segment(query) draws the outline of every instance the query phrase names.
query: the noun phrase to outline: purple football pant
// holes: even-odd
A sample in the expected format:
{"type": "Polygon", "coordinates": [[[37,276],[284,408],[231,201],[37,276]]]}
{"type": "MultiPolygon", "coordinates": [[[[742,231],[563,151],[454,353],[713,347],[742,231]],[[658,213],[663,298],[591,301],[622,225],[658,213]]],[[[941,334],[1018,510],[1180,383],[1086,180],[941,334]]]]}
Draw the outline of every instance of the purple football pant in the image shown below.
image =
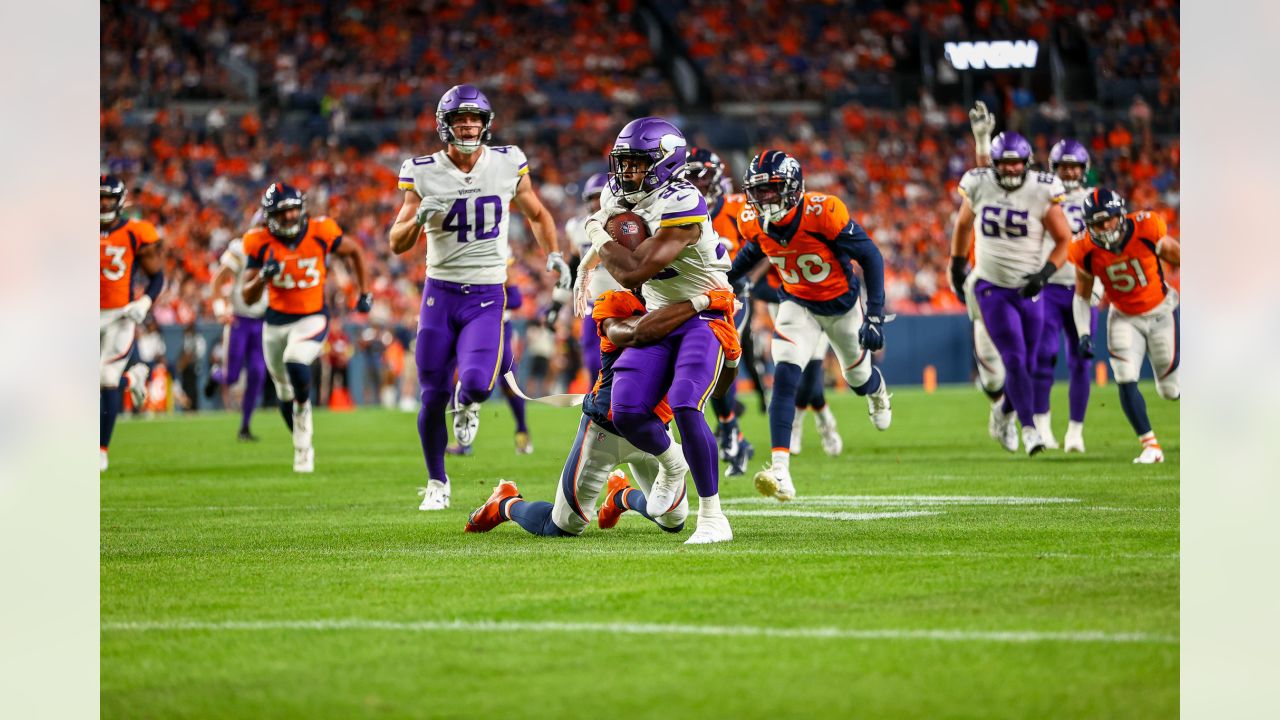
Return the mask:
{"type": "Polygon", "coordinates": [[[600,340],[597,329],[597,325],[591,314],[591,306],[589,306],[588,311],[582,320],[580,342],[582,353],[583,365],[588,375],[588,386],[593,388],[602,368],[602,362],[600,352],[600,340]]]}
{"type": "MultiPolygon", "coordinates": [[[[1079,355],[1078,339],[1072,308],[1075,287],[1049,283],[1042,292],[1040,302],[1044,307],[1044,324],[1040,337],[1033,375],[1034,398],[1033,407],[1036,414],[1048,413],[1050,409],[1050,396],[1062,335],[1065,331],[1067,343],[1066,350],[1069,381],[1069,416],[1071,421],[1084,422],[1090,393],[1090,361],[1079,355]]],[[[1091,335],[1096,324],[1097,314],[1096,309],[1091,309],[1091,335]]]]}
{"type": "Polygon", "coordinates": [[[718,456],[715,438],[706,422],[703,407],[715,385],[723,358],[721,345],[703,317],[695,317],[686,322],[657,344],[638,348],[626,348],[615,363],[611,407],[616,425],[623,436],[639,449],[657,455],[669,448],[669,440],[653,410],[665,396],[673,410],[682,441],[682,448],[700,497],[709,497],[718,493],[718,456]]]}
{"type": "Polygon", "coordinates": [[[1044,322],[1044,305],[1043,294],[1036,298],[1024,298],[1019,295],[1019,290],[997,286],[985,280],[978,280],[975,289],[984,324],[1006,367],[1006,397],[1013,406],[1022,427],[1034,427],[1034,389],[1032,379],[1037,349],[1044,322]]]}
{"type": "Polygon", "coordinates": [[[246,370],[246,383],[242,403],[242,416],[241,431],[249,431],[251,415],[261,399],[267,373],[263,349],[263,319],[236,315],[227,332],[225,366],[210,373],[214,382],[223,385],[233,385],[238,381],[242,370],[246,370]]]}
{"type": "Polygon", "coordinates": [[[505,296],[503,285],[467,285],[428,279],[423,295],[415,353],[421,389],[422,406],[418,418],[419,433],[429,478],[447,482],[444,461],[447,433],[445,411],[454,390],[453,371],[456,366],[462,403],[482,402],[488,398],[498,381],[504,341],[503,316],[505,296]]]}

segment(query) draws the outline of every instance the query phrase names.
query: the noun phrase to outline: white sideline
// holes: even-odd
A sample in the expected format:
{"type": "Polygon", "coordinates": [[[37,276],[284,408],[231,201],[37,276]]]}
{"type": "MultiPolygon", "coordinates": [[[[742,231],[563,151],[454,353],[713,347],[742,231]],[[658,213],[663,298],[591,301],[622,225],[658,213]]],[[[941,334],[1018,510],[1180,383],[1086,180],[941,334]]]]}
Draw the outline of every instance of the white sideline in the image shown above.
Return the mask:
{"type": "Polygon", "coordinates": [[[104,632],[195,631],[257,631],[290,630],[328,631],[341,630],[376,630],[418,632],[500,632],[601,633],[632,635],[667,635],[817,639],[885,640],[927,640],[951,642],[1033,643],[1038,642],[1093,643],[1179,644],[1178,637],[1171,635],[1135,632],[1129,633],[1112,633],[1101,631],[997,631],[930,629],[858,629],[831,627],[785,628],[738,625],[727,626],[674,624],[505,621],[387,621],[353,618],[349,619],[229,621],[212,622],[192,620],[103,622],[100,628],[104,632]]]}
{"type": "MultiPolygon", "coordinates": [[[[883,512],[824,512],[793,510],[739,510],[725,509],[724,514],[735,516],[766,517],[791,517],[824,519],[844,521],[863,521],[896,518],[904,518],[939,515],[944,513],[927,511],[883,512]]],[[[776,500],[769,498],[763,498],[776,504],[776,500]]]]}
{"type": "MultiPolygon", "coordinates": [[[[1059,497],[981,496],[911,495],[830,495],[808,496],[801,495],[791,502],[798,504],[889,507],[894,506],[983,505],[1038,505],[1080,503],[1080,499],[1059,497]]],[[[764,497],[738,497],[721,499],[722,505],[749,505],[774,503],[775,499],[764,497]]]]}

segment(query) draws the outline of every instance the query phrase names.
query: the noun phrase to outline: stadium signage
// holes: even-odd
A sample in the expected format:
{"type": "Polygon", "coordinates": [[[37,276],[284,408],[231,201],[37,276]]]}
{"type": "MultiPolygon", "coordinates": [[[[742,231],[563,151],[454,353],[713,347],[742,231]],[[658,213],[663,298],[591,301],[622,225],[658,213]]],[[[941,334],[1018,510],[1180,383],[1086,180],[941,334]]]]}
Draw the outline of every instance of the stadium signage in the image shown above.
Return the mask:
{"type": "Polygon", "coordinates": [[[1010,69],[1031,68],[1035,66],[1039,47],[1035,40],[1012,41],[946,42],[944,46],[944,53],[954,68],[958,70],[1010,69]]]}

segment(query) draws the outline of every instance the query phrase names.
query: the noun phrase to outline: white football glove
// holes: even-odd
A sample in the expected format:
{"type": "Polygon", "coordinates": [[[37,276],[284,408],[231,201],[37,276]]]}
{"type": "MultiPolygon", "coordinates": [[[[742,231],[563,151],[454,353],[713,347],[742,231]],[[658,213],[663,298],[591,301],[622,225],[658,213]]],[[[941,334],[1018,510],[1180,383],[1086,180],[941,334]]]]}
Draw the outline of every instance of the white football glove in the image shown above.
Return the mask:
{"type": "Polygon", "coordinates": [[[546,264],[546,269],[548,272],[555,271],[558,275],[555,288],[568,291],[572,286],[573,277],[569,265],[564,259],[561,253],[556,250],[548,254],[546,264]]]}
{"type": "Polygon", "coordinates": [[[974,136],[978,155],[990,155],[990,149],[991,135],[995,127],[996,120],[994,115],[989,111],[984,102],[978,100],[969,112],[971,129],[974,136]]]}
{"type": "Polygon", "coordinates": [[[127,304],[123,308],[123,314],[134,322],[139,324],[144,321],[152,305],[152,301],[150,297],[146,295],[142,295],[141,297],[127,304]]]}
{"type": "Polygon", "coordinates": [[[599,253],[601,247],[607,243],[612,241],[612,238],[604,228],[603,221],[597,219],[594,215],[585,222],[584,227],[587,236],[591,243],[591,248],[594,252],[599,253]]]}
{"type": "Polygon", "coordinates": [[[428,196],[422,198],[415,215],[416,223],[420,226],[425,225],[430,215],[437,212],[442,212],[449,208],[450,204],[444,197],[438,196],[428,196]]]}

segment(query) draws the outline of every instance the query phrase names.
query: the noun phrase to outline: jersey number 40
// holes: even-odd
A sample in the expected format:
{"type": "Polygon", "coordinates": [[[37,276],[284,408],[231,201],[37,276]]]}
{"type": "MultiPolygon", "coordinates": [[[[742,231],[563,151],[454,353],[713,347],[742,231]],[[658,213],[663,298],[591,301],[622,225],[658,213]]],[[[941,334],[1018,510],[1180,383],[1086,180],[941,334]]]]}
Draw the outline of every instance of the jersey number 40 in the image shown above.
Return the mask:
{"type": "Polygon", "coordinates": [[[503,212],[501,197],[496,196],[482,196],[473,198],[461,198],[455,201],[444,218],[442,225],[443,230],[456,233],[458,242],[463,243],[471,241],[474,230],[474,240],[488,240],[496,238],[499,234],[503,212]]]}

